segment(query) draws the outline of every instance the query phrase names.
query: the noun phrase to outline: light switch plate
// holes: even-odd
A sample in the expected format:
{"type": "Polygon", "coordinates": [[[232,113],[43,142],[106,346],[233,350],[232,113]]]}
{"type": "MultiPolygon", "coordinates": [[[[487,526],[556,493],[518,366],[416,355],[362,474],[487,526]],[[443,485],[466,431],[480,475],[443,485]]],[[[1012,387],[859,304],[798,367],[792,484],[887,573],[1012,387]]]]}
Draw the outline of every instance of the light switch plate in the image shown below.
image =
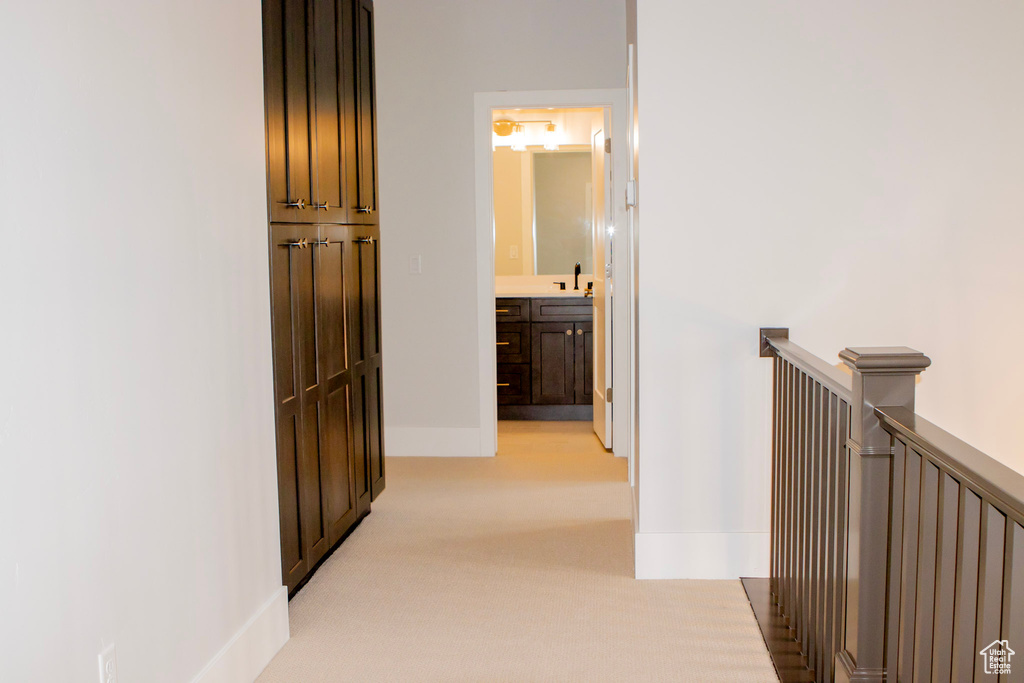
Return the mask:
{"type": "Polygon", "coordinates": [[[509,255],[510,259],[519,259],[519,254],[518,245],[510,245],[509,255]]]}
{"type": "Polygon", "coordinates": [[[420,255],[416,255],[409,258],[409,272],[413,274],[422,274],[422,258],[420,255]]]}
{"type": "Polygon", "coordinates": [[[117,683],[117,672],[115,647],[112,643],[98,655],[100,683],[117,683]]]}

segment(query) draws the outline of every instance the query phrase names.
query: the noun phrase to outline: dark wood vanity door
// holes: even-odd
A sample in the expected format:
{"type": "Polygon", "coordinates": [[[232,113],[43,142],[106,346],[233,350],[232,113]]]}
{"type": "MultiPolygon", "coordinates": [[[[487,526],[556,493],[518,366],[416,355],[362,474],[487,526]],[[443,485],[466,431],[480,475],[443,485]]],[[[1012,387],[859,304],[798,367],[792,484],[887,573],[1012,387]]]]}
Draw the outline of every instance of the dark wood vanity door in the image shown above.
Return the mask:
{"type": "Polygon", "coordinates": [[[496,328],[496,355],[498,363],[529,363],[531,358],[530,349],[531,336],[529,323],[497,323],[496,328]]]}
{"type": "Polygon", "coordinates": [[[556,322],[536,323],[531,324],[532,378],[532,403],[537,404],[571,404],[575,402],[574,380],[575,376],[574,355],[575,344],[573,323],[560,323],[556,322]]]}
{"type": "Polygon", "coordinates": [[[529,405],[531,401],[531,367],[529,363],[498,363],[497,368],[497,402],[499,406],[508,405],[529,405]]]}
{"type": "Polygon", "coordinates": [[[574,352],[575,380],[574,384],[576,404],[593,404],[593,379],[594,375],[593,334],[593,322],[574,323],[575,348],[574,352]]]}
{"type": "Polygon", "coordinates": [[[315,207],[317,154],[316,144],[315,97],[313,91],[313,41],[312,0],[263,0],[265,88],[269,212],[271,222],[316,223],[318,218],[315,207]]]}
{"type": "Polygon", "coordinates": [[[322,494],[324,467],[320,454],[321,448],[323,407],[320,400],[320,379],[318,370],[315,290],[316,280],[316,226],[271,225],[271,287],[277,433],[279,494],[283,580],[292,590],[326,552],[329,546],[322,494]]]}
{"type": "Polygon", "coordinates": [[[353,223],[378,224],[377,205],[377,140],[375,106],[373,5],[372,0],[353,0],[354,16],[355,84],[355,160],[357,169],[354,208],[351,219],[353,223]]]}

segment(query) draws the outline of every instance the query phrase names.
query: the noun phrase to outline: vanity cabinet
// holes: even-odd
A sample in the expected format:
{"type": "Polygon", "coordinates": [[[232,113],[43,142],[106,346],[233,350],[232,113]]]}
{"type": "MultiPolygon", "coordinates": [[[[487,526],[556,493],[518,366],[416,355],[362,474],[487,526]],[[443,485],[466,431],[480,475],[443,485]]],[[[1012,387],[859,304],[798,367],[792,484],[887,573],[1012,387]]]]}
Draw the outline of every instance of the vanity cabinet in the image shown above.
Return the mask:
{"type": "Polygon", "coordinates": [[[588,298],[552,297],[548,298],[509,298],[496,300],[497,385],[498,419],[568,420],[592,420],[593,400],[593,355],[592,300],[588,298]]]}
{"type": "Polygon", "coordinates": [[[385,487],[380,314],[380,232],[376,217],[376,148],[371,0],[263,0],[263,11],[271,295],[278,477],[283,580],[292,595],[370,509],[371,503],[385,487]]]}

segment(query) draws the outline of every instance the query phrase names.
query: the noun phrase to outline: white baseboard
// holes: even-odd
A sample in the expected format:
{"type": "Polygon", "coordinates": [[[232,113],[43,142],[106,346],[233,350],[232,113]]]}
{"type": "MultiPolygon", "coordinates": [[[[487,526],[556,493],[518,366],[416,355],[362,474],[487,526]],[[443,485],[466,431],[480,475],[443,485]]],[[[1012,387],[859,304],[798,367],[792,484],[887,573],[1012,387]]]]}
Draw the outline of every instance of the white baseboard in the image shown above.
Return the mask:
{"type": "Polygon", "coordinates": [[[477,428],[431,428],[385,427],[385,446],[387,455],[403,457],[415,456],[438,457],[475,457],[486,456],[493,457],[494,453],[481,452],[481,430],[477,428]]]}
{"type": "Polygon", "coordinates": [[[288,604],[287,587],[282,586],[248,621],[214,657],[192,682],[195,683],[252,683],[260,674],[289,638],[288,604]]]}
{"type": "Polygon", "coordinates": [[[636,579],[735,579],[741,577],[768,576],[770,543],[768,532],[703,533],[699,532],[677,533],[640,532],[635,534],[634,542],[636,579]]]}

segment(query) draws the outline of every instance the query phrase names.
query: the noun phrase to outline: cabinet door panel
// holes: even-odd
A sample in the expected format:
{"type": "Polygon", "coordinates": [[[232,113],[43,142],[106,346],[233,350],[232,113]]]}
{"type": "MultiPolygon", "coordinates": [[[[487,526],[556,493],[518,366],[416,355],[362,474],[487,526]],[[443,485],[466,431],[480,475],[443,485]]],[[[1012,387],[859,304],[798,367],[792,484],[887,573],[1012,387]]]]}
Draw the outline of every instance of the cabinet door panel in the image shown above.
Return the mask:
{"type": "Polygon", "coordinates": [[[575,370],[574,365],[574,332],[573,323],[531,323],[532,379],[532,398],[534,404],[571,404],[575,402],[574,385],[575,370]]]}
{"type": "Polygon", "coordinates": [[[529,405],[531,400],[530,383],[530,365],[526,363],[499,363],[497,365],[497,405],[529,405]]]}
{"type": "Polygon", "coordinates": [[[279,503],[281,508],[282,564],[284,582],[293,590],[327,549],[320,512],[320,485],[318,392],[319,388],[316,351],[315,267],[315,249],[305,245],[315,240],[316,226],[288,225],[271,225],[271,256],[272,322],[274,341],[275,389],[278,453],[279,503]]]}
{"type": "Polygon", "coordinates": [[[264,16],[264,50],[269,214],[272,222],[314,223],[317,219],[316,210],[312,205],[315,193],[317,160],[314,142],[316,138],[312,84],[313,44],[310,0],[265,0],[263,4],[264,16]]]}
{"type": "Polygon", "coordinates": [[[380,353],[379,266],[379,243],[377,239],[378,231],[370,228],[360,228],[355,230],[353,244],[355,262],[354,283],[355,309],[353,313],[353,324],[358,326],[358,330],[353,330],[352,341],[355,361],[367,360],[380,353]]]}
{"type": "Polygon", "coordinates": [[[307,572],[309,565],[305,551],[299,491],[300,477],[298,463],[298,457],[301,452],[298,425],[298,412],[293,412],[283,416],[279,407],[279,415],[277,423],[277,463],[283,582],[292,589],[307,572]]]}
{"type": "Polygon", "coordinates": [[[354,23],[356,128],[355,149],[357,168],[355,222],[367,224],[377,224],[376,118],[375,109],[373,5],[371,0],[354,0],[355,19],[354,23]]]}
{"type": "Polygon", "coordinates": [[[370,465],[371,499],[375,500],[385,487],[385,471],[384,450],[382,372],[379,354],[373,363],[370,375],[371,396],[369,400],[370,414],[368,421],[370,432],[370,465]]]}
{"type": "Polygon", "coordinates": [[[314,27],[315,74],[314,83],[316,124],[317,178],[315,202],[319,223],[348,223],[350,190],[348,177],[356,172],[350,166],[349,141],[346,129],[350,122],[348,109],[354,106],[354,92],[350,91],[354,56],[351,40],[351,13],[346,6],[352,0],[313,0],[315,22],[314,27]]]}
{"type": "Polygon", "coordinates": [[[306,538],[309,565],[311,569],[325,554],[329,547],[329,542],[324,513],[324,472],[327,462],[321,458],[322,407],[319,402],[313,401],[308,407],[304,406],[301,415],[300,423],[302,431],[301,439],[303,446],[300,491],[300,504],[303,516],[303,532],[306,538]]]}
{"type": "Polygon", "coordinates": [[[575,345],[574,354],[575,376],[575,404],[593,404],[594,349],[593,323],[587,323],[575,323],[575,345]]]}
{"type": "Polygon", "coordinates": [[[317,243],[319,326],[318,346],[321,374],[321,401],[326,407],[326,418],[322,435],[321,459],[325,462],[324,497],[329,541],[332,545],[346,533],[356,519],[353,462],[350,419],[352,376],[348,349],[349,317],[347,307],[348,277],[350,245],[346,239],[347,229],[340,226],[321,225],[317,243]]]}
{"type": "Polygon", "coordinates": [[[530,323],[496,323],[496,355],[498,363],[528,363],[530,359],[530,323]]]}
{"type": "MultiPolygon", "coordinates": [[[[364,372],[356,371],[353,386],[353,428],[355,491],[357,510],[360,515],[369,508],[372,494],[370,456],[372,435],[369,422],[371,417],[368,402],[370,390],[368,378],[364,372]]],[[[365,369],[365,364],[360,364],[360,370],[365,369]]]]}

